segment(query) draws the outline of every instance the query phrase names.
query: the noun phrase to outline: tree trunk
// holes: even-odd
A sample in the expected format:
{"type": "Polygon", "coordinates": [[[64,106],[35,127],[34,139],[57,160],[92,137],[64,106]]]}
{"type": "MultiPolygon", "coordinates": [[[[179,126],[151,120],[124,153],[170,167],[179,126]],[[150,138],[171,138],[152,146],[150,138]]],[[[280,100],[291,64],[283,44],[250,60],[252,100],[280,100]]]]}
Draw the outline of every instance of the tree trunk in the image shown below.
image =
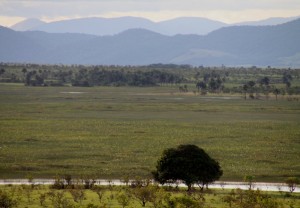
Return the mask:
{"type": "Polygon", "coordinates": [[[187,184],[188,188],[187,192],[189,193],[187,194],[191,194],[192,189],[192,185],[191,184],[187,184]]]}

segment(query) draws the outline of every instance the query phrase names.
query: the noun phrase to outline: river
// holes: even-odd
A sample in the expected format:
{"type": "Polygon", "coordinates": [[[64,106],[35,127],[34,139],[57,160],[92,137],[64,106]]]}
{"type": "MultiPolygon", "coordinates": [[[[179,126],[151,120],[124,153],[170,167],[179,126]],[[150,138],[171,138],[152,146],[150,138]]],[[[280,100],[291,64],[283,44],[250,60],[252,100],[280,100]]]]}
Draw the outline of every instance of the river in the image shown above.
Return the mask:
{"type": "MultiPolygon", "coordinates": [[[[31,184],[50,185],[54,183],[56,181],[53,179],[35,179],[31,182],[28,181],[28,179],[0,179],[0,185],[18,185],[27,184],[27,185],[31,184]]],[[[258,189],[264,191],[276,191],[289,192],[289,187],[284,183],[270,183],[258,182],[254,182],[252,185],[252,189],[256,190],[258,189]]],[[[237,189],[237,188],[245,190],[249,189],[249,185],[244,182],[235,182],[221,181],[217,181],[209,185],[208,188],[219,189],[237,189]]],[[[114,185],[118,186],[120,185],[124,185],[126,184],[120,181],[122,180],[114,179],[116,180],[111,180],[97,179],[95,184],[102,185],[114,185]]],[[[295,188],[294,192],[296,193],[300,193],[300,188],[299,186],[295,188]]],[[[182,187],[187,187],[183,184],[180,184],[177,186],[182,187]]]]}

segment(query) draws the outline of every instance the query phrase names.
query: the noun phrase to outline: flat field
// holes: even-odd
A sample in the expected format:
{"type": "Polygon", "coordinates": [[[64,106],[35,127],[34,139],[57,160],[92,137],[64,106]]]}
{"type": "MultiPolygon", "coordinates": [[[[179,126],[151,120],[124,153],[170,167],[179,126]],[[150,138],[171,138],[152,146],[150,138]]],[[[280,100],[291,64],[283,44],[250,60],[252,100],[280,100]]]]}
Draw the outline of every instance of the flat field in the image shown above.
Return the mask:
{"type": "Polygon", "coordinates": [[[277,101],[273,98],[266,100],[244,100],[241,95],[210,95],[202,96],[193,94],[179,93],[177,86],[140,88],[136,87],[94,87],[90,88],[68,87],[26,87],[21,85],[7,84],[0,84],[0,178],[23,178],[30,174],[35,178],[44,178],[53,177],[57,174],[70,174],[74,176],[86,175],[99,178],[146,177],[150,176],[151,170],[155,169],[155,165],[163,150],[181,144],[195,144],[202,148],[214,158],[219,161],[224,173],[222,180],[241,181],[245,175],[254,175],[257,181],[281,181],[290,176],[300,176],[300,101],[290,101],[281,98],[277,101]]]}

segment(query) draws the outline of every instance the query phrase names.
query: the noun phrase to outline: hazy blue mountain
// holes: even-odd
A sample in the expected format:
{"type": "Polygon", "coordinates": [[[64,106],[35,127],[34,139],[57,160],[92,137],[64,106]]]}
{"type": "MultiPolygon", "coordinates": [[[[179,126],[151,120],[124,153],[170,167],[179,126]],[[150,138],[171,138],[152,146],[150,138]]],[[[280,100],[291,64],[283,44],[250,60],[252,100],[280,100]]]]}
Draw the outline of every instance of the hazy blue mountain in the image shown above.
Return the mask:
{"type": "Polygon", "coordinates": [[[31,29],[39,26],[40,26],[44,24],[46,24],[46,22],[44,22],[38,19],[32,18],[28,19],[27,19],[16,24],[15,24],[12,26],[10,28],[17,31],[22,31],[33,30],[31,29]]]}
{"type": "Polygon", "coordinates": [[[50,61],[57,61],[72,64],[70,63],[95,64],[106,64],[129,65],[133,64],[138,65],[151,63],[166,62],[176,53],[173,49],[177,48],[176,44],[173,43],[172,38],[142,29],[131,29],[114,36],[105,36],[83,41],[77,44],[69,45],[69,47],[61,46],[52,57],[50,61]]]}
{"type": "MultiPolygon", "coordinates": [[[[155,29],[152,30],[154,31],[163,34],[167,35],[186,34],[194,34],[203,35],[226,26],[228,26],[228,25],[222,22],[212,20],[204,18],[194,17],[180,17],[182,18],[178,18],[170,20],[159,22],[156,25],[155,29]]],[[[146,28],[150,30],[152,29],[150,28],[146,28]]]]}
{"type": "Polygon", "coordinates": [[[98,37],[99,36],[92,35],[73,33],[49,33],[37,31],[26,31],[21,33],[23,35],[31,39],[35,40],[35,44],[36,43],[48,50],[56,49],[57,47],[70,45],[75,44],[98,37]]]}
{"type": "Polygon", "coordinates": [[[52,33],[81,33],[97,35],[114,35],[122,32],[129,29],[144,29],[159,33],[166,35],[187,34],[206,34],[214,30],[218,29],[227,25],[224,23],[203,18],[193,17],[186,17],[178,18],[166,21],[158,22],[153,22],[147,19],[135,17],[121,17],[119,18],[87,18],[67,20],[60,21],[43,24],[33,27],[27,30],[31,30],[42,31],[52,33]]]}
{"type": "Polygon", "coordinates": [[[12,61],[21,62],[77,64],[104,64],[127,65],[140,65],[158,63],[167,63],[201,65],[219,65],[223,64],[227,65],[288,66],[300,66],[300,43],[299,39],[300,35],[300,19],[283,24],[274,26],[232,26],[219,29],[204,36],[198,35],[182,35],[168,36],[147,30],[143,29],[131,29],[115,35],[109,36],[99,36],[79,34],[56,34],[41,32],[18,32],[2,27],[0,29],[0,61],[5,62],[12,61]]]}
{"type": "Polygon", "coordinates": [[[237,57],[235,63],[240,64],[248,64],[265,65],[267,62],[270,65],[281,65],[280,57],[290,57],[300,51],[300,43],[299,39],[300,35],[300,19],[298,19],[284,24],[273,26],[235,26],[223,28],[213,32],[206,36],[204,41],[202,47],[216,50],[228,53],[233,54],[237,57]]]}
{"type": "Polygon", "coordinates": [[[43,58],[45,49],[41,46],[34,40],[30,38],[23,35],[19,32],[0,26],[0,61],[11,62],[35,62],[43,58]]]}
{"type": "MultiPolygon", "coordinates": [[[[160,22],[154,22],[144,18],[134,17],[103,18],[102,18],[85,18],[66,20],[47,23],[41,21],[37,19],[28,19],[14,25],[10,28],[19,31],[42,31],[52,33],[80,33],[98,35],[102,36],[107,35],[114,35],[129,29],[144,29],[170,36],[180,34],[192,34],[205,35],[213,31],[230,25],[221,22],[199,17],[182,17],[160,22]]],[[[244,25],[253,26],[261,26],[282,24],[294,20],[299,17],[278,18],[271,18],[259,21],[244,22],[233,24],[240,26],[244,25]]]]}
{"type": "Polygon", "coordinates": [[[295,20],[299,18],[299,16],[295,17],[286,17],[288,18],[280,17],[275,17],[262,20],[258,21],[250,21],[233,24],[235,25],[239,25],[239,26],[243,25],[254,26],[269,26],[281,24],[289,22],[295,20]]]}
{"type": "Polygon", "coordinates": [[[155,23],[143,18],[131,17],[121,17],[119,18],[86,18],[67,20],[60,21],[48,23],[37,27],[32,28],[31,30],[42,31],[52,33],[80,33],[98,35],[114,35],[129,29],[134,28],[147,28],[151,27],[155,23]]]}

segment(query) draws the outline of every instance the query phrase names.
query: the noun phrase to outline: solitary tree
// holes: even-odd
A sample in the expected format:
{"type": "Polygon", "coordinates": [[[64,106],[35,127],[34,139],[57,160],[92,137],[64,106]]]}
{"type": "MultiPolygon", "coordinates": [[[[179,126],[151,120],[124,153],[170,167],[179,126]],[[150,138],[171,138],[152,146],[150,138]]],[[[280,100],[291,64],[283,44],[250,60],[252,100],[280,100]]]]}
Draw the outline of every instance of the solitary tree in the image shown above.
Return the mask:
{"type": "Polygon", "coordinates": [[[203,81],[198,82],[196,83],[196,87],[197,87],[199,93],[200,89],[201,89],[201,91],[206,89],[207,87],[206,83],[203,81]]]}
{"type": "Polygon", "coordinates": [[[132,193],[135,198],[141,203],[142,207],[145,207],[147,202],[149,202],[153,200],[154,194],[153,190],[151,186],[140,186],[142,187],[138,187],[134,189],[133,189],[132,193]]]}
{"type": "Polygon", "coordinates": [[[117,199],[118,203],[123,207],[121,208],[124,208],[130,204],[130,198],[128,194],[124,192],[122,192],[117,195],[117,199]]]}
{"type": "Polygon", "coordinates": [[[260,86],[264,93],[266,97],[267,100],[269,96],[270,87],[269,83],[270,85],[270,79],[267,77],[265,77],[259,80],[259,82],[260,86]]]}
{"type": "Polygon", "coordinates": [[[244,181],[248,183],[249,187],[249,190],[251,190],[253,186],[253,184],[255,177],[251,175],[247,175],[244,177],[244,181]]]}
{"type": "Polygon", "coordinates": [[[283,75],[282,79],[284,84],[286,84],[286,88],[290,88],[291,84],[291,82],[293,79],[293,77],[289,74],[285,72],[283,75]]]}
{"type": "Polygon", "coordinates": [[[5,73],[5,69],[1,68],[0,71],[0,76],[5,73]]]}
{"type": "Polygon", "coordinates": [[[193,184],[201,184],[203,187],[209,183],[214,181],[218,179],[222,176],[222,171],[220,166],[218,162],[213,159],[202,149],[194,145],[181,145],[176,148],[172,148],[166,149],[163,153],[162,157],[157,161],[156,171],[152,172],[155,180],[162,184],[169,182],[173,183],[179,180],[183,181],[187,186],[189,192],[193,184]]]}
{"type": "Polygon", "coordinates": [[[295,190],[298,184],[300,184],[300,180],[296,177],[290,177],[286,179],[285,182],[288,186],[291,193],[295,190]]]}
{"type": "Polygon", "coordinates": [[[277,97],[280,92],[281,91],[277,88],[276,87],[273,91],[274,96],[275,95],[277,101],[277,97]]]}
{"type": "Polygon", "coordinates": [[[263,77],[263,78],[259,80],[260,85],[263,86],[267,86],[265,87],[269,86],[270,82],[270,79],[267,77],[263,77]]]}
{"type": "Polygon", "coordinates": [[[247,83],[242,86],[242,88],[245,94],[244,93],[244,98],[246,101],[247,97],[247,92],[249,95],[249,97],[253,99],[254,97],[253,95],[254,91],[254,87],[256,83],[253,81],[248,81],[247,83]]]}

